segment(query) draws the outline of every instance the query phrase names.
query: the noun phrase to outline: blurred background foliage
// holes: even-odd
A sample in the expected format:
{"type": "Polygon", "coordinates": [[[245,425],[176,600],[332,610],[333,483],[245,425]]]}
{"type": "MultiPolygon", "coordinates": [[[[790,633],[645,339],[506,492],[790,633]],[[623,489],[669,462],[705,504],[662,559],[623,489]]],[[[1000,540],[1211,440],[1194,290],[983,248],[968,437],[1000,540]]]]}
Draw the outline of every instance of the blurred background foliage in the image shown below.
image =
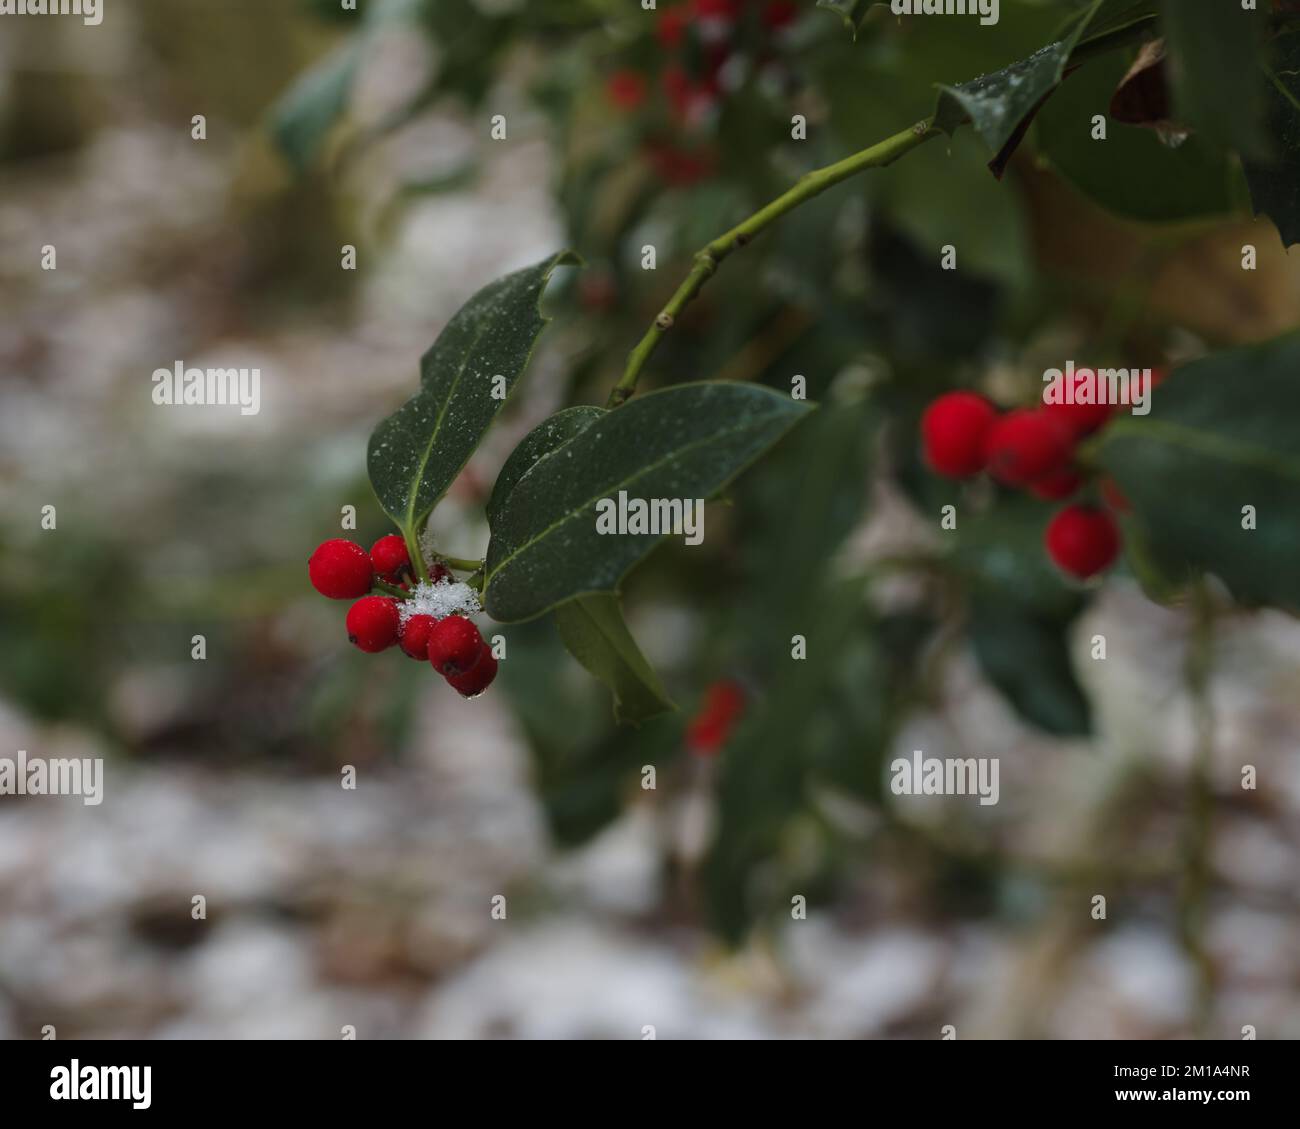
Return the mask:
{"type": "MultiPolygon", "coordinates": [[[[557,406],[602,402],[627,353],[689,267],[690,254],[798,178],[931,114],[937,82],[960,83],[1028,56],[1061,33],[1081,4],[1004,0],[995,27],[957,18],[895,20],[882,5],[836,5],[661,3],[657,13],[612,0],[361,0],[355,13],[330,0],[189,4],[141,0],[89,52],[81,28],[7,27],[0,148],[9,188],[0,282],[18,315],[3,336],[7,501],[0,588],[0,689],[31,717],[92,728],[120,755],[321,773],[408,756],[421,699],[443,689],[415,664],[353,652],[335,615],[307,592],[303,562],[315,541],[336,534],[340,506],[355,505],[363,544],[388,531],[363,476],[364,435],[414,387],[417,357],[453,309],[488,277],[567,244],[587,261],[548,291],[550,326],[522,391],[435,521],[448,552],[482,553],[481,503],[512,442],[557,406]],[[241,432],[152,431],[157,417],[105,394],[113,379],[213,353],[266,359],[265,382],[285,377],[264,418],[241,432]],[[70,297],[115,290],[163,295],[131,346],[112,346],[97,385],[77,362],[134,314],[128,304],[72,329],[54,326],[70,297]],[[41,276],[19,234],[24,193],[100,230],[34,240],[61,244],[58,278],[41,276]],[[184,202],[137,222],[156,197],[97,175],[110,155],[184,202]],[[59,504],[58,552],[28,515],[47,500],[59,504]],[[212,157],[187,154],[193,113],[205,113],[212,157]],[[520,234],[509,226],[542,200],[555,217],[520,234]],[[338,270],[341,245],[358,246],[360,272],[338,270]],[[189,660],[189,637],[207,635],[207,663],[189,660]],[[807,115],[808,140],[791,139],[793,113],[807,115]],[[505,115],[507,140],[490,139],[493,114],[505,115]],[[133,151],[125,123],[151,138],[133,151]],[[533,156],[503,165],[508,147],[533,156]]],[[[725,266],[661,345],[641,389],[701,378],[758,381],[786,391],[797,374],[822,408],[709,509],[701,548],[666,544],[630,578],[628,619],[683,712],[634,729],[614,727],[607,694],[566,656],[549,621],[511,627],[499,687],[531,752],[534,784],[556,841],[576,847],[607,827],[639,795],[642,765],[656,765],[661,793],[712,797],[717,807],[703,846],[664,849],[689,913],[732,941],[787,912],[795,892],[833,901],[853,885],[855,860],[898,830],[885,767],[902,726],[944,695],[944,663],[965,652],[1023,722],[1055,737],[1088,739],[1097,731],[1070,634],[1097,591],[1064,582],[1039,549],[1051,508],[983,484],[963,489],[961,530],[941,547],[934,516],[959,493],[919,465],[919,412],[942,389],[979,386],[1005,406],[1037,399],[1042,369],[1074,356],[1165,366],[1297,328],[1297,276],[1269,219],[1252,219],[1239,157],[1199,133],[1174,147],[1152,129],[1111,120],[1104,146],[1085,139],[1137,49],[1081,67],[1046,104],[1000,180],[978,135],[965,129],[808,202],[725,266]],[[726,677],[746,686],[749,708],[721,756],[702,765],[684,752],[683,729],[710,684],[726,677]],[[1258,270],[1240,270],[1242,244],[1258,247],[1258,270]],[[808,639],[808,660],[790,662],[791,636],[808,639]],[[958,248],[958,271],[939,268],[944,245],[958,248]]],[[[934,904],[973,915],[1014,892],[981,853],[936,851],[934,904]]],[[[976,829],[955,811],[952,837],[976,829]]]]}

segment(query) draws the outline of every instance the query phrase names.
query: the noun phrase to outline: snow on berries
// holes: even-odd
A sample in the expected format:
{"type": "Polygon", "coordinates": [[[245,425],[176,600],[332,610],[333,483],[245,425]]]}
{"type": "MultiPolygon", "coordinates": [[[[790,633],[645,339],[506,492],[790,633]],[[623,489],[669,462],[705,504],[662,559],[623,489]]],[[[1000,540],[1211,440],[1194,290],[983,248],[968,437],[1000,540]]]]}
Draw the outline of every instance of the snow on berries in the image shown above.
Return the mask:
{"type": "Polygon", "coordinates": [[[333,599],[349,599],[365,595],[372,588],[373,570],[371,558],[359,544],[343,539],[335,539],[322,543],[309,558],[309,578],[314,588],[323,595],[333,599]]]}
{"type": "Polygon", "coordinates": [[[404,537],[393,534],[377,539],[368,554],[360,544],[343,539],[327,540],[309,558],[309,576],[314,589],[333,599],[355,599],[345,618],[348,641],[365,653],[378,653],[396,645],[408,657],[432,664],[463,697],[476,697],[490,685],[497,673],[497,659],[470,617],[482,611],[478,593],[472,585],[458,580],[445,564],[437,560],[428,567],[429,579],[412,584],[415,572],[404,537]]]}
{"type": "Polygon", "coordinates": [[[1090,579],[1109,568],[1119,556],[1123,538],[1112,513],[1131,513],[1131,503],[1110,477],[1093,477],[1075,461],[1079,444],[1108,425],[1119,409],[1146,402],[1151,391],[1169,377],[1165,368],[1137,371],[1136,387],[1123,390],[1116,403],[1066,402],[1059,379],[1051,383],[1042,405],[1002,413],[985,398],[971,391],[952,391],[939,396],[926,407],[919,424],[923,460],[936,473],[954,479],[967,479],[983,471],[1004,485],[1020,489],[1043,501],[1064,501],[1085,492],[1097,498],[1097,504],[1072,504],[1057,512],[1046,529],[1045,544],[1049,557],[1062,571],[1080,580],[1090,579]]]}

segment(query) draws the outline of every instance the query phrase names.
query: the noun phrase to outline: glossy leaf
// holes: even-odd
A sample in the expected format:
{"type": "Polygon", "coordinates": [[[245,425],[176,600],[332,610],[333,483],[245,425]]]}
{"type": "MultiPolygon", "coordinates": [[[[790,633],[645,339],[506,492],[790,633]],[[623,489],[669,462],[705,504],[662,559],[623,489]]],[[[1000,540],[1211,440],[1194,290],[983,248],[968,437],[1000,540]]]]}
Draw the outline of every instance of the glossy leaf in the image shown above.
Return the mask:
{"type": "Polygon", "coordinates": [[[1000,175],[1030,121],[1045,101],[1061,83],[1073,50],[1099,26],[1112,30],[1111,23],[1128,10],[1104,0],[1094,0],[1090,8],[1057,40],[999,70],[958,85],[940,85],[934,124],[949,134],[968,119],[994,156],[990,166],[1000,175]]]}
{"type": "Polygon", "coordinates": [[[553,452],[605,413],[604,409],[590,405],[581,405],[562,410],[547,418],[525,436],[507,459],[498,475],[486,508],[489,526],[494,525],[507,497],[521,478],[536,465],[539,460],[553,452]]]}
{"type": "Polygon", "coordinates": [[[634,400],[594,423],[519,480],[497,515],[487,554],[485,608],[494,618],[506,622],[530,619],[580,594],[615,591],[624,574],[666,536],[664,532],[606,535],[597,531],[597,508],[602,499],[616,499],[622,490],[629,498],[695,500],[711,497],[791,427],[809,407],[767,388],[721,383],[701,383],[668,388],[634,400]]]}
{"type": "Polygon", "coordinates": [[[370,440],[367,465],[371,483],[384,510],[405,530],[413,532],[463,468],[526,367],[545,322],[537,306],[548,279],[556,266],[578,262],[570,252],[564,252],[497,280],[480,290],[450,321],[421,361],[421,390],[376,428],[370,440]]]}

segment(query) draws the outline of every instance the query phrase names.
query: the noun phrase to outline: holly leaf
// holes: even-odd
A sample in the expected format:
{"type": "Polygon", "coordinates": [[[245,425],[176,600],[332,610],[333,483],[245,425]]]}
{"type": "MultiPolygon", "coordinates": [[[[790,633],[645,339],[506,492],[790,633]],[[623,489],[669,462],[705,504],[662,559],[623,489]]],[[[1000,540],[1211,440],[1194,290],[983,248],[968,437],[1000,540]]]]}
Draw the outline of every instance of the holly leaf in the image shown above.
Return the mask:
{"type": "Polygon", "coordinates": [[[1000,70],[955,86],[939,84],[934,120],[936,127],[951,135],[959,125],[969,121],[993,155],[990,166],[996,175],[1000,175],[1036,113],[1063,80],[1072,53],[1086,35],[1093,39],[1094,20],[1103,19],[1102,26],[1115,30],[1111,25],[1122,12],[1107,0],[1094,0],[1091,6],[1061,38],[1000,70]]]}
{"type": "Polygon", "coordinates": [[[636,724],[675,708],[654,671],[639,649],[626,624],[617,597],[606,592],[582,597],[559,605],[554,612],[556,624],[565,647],[578,662],[613,692],[615,717],[618,722],[636,724]]]}
{"type": "Polygon", "coordinates": [[[1257,159],[1267,156],[1269,148],[1264,122],[1266,109],[1264,88],[1260,80],[1263,38],[1269,5],[1248,9],[1237,3],[1173,3],[1164,5],[1162,21],[1176,117],[1213,142],[1257,159]]]}
{"type": "Polygon", "coordinates": [[[489,614],[503,623],[531,619],[579,595],[616,591],[624,574],[666,536],[666,532],[606,534],[597,531],[598,504],[625,491],[628,499],[692,501],[711,497],[785,433],[810,407],[764,387],[722,383],[698,383],[667,388],[639,398],[591,423],[551,457],[544,458],[520,479],[501,507],[492,526],[486,564],[484,604],[489,614]]]}
{"type": "Polygon", "coordinates": [[[982,670],[1020,716],[1049,733],[1061,736],[1087,736],[1091,731],[1091,707],[1077,680],[1065,638],[1071,617],[1062,619],[1041,616],[1012,598],[999,600],[981,599],[973,601],[967,635],[982,670]]]}
{"type": "Polygon", "coordinates": [[[562,410],[547,418],[524,437],[507,459],[498,475],[486,508],[486,513],[490,528],[494,524],[507,497],[521,478],[541,460],[566,443],[596,419],[605,414],[605,409],[590,405],[581,405],[562,410]]]}
{"type": "Polygon", "coordinates": [[[1066,584],[1042,551],[1042,534],[1050,511],[1032,501],[1006,498],[961,529],[952,562],[970,588],[968,638],[981,670],[1019,716],[1047,732],[1063,736],[1085,736],[1091,732],[1091,707],[1074,671],[1067,642],[1069,629],[1086,604],[1083,595],[1066,584]]]}
{"type": "Polygon", "coordinates": [[[1093,444],[1093,457],[1112,474],[1135,507],[1131,521],[1144,549],[1145,562],[1173,583],[1182,584],[1204,571],[1217,575],[1241,604],[1300,608],[1300,458],[1295,441],[1295,420],[1300,410],[1300,334],[1294,333],[1267,343],[1219,353],[1176,370],[1152,395],[1150,415],[1117,417],[1093,444]]]}
{"type": "Polygon", "coordinates": [[[1245,159],[1244,166],[1254,211],[1268,216],[1273,220],[1286,247],[1300,241],[1300,29],[1289,29],[1275,40],[1273,66],[1265,65],[1268,129],[1273,139],[1273,157],[1266,160],[1245,159]]]}
{"type": "Polygon", "coordinates": [[[1164,144],[1154,130],[1118,121],[1112,95],[1128,67],[1122,56],[1095,59],[1070,77],[1038,115],[1036,127],[1037,150],[1064,178],[1099,205],[1117,215],[1147,222],[1171,222],[1230,213],[1240,200],[1240,173],[1236,162],[1223,151],[1193,134],[1176,147],[1164,144]],[[1095,114],[1108,114],[1106,141],[1096,143],[1090,138],[1095,114]]]}
{"type": "Polygon", "coordinates": [[[421,361],[421,390],[375,428],[369,443],[367,463],[370,482],[382,507],[405,533],[412,534],[458,475],[525,369],[546,321],[539,312],[539,299],[552,272],[557,266],[580,262],[567,251],[490,283],[471,298],[451,319],[421,361]]]}
{"type": "MultiPolygon", "coordinates": [[[[614,693],[615,720],[635,724],[675,708],[628,629],[616,596],[602,594],[582,597],[558,606],[553,614],[560,637],[570,654],[614,693]]],[[[566,408],[546,419],[523,438],[501,468],[487,506],[488,525],[494,526],[507,499],[519,481],[543,460],[556,454],[574,437],[607,413],[603,408],[587,405],[566,408]]]]}

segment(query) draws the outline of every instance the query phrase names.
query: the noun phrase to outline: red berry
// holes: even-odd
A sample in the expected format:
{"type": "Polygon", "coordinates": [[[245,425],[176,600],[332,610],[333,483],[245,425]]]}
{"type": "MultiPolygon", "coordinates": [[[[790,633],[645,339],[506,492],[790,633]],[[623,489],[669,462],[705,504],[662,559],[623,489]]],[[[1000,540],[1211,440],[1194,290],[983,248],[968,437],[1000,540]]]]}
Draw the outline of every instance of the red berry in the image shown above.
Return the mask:
{"type": "Polygon", "coordinates": [[[687,728],[686,741],[688,749],[696,755],[705,756],[717,753],[726,742],[743,711],[745,699],[743,687],[733,680],[721,680],[710,685],[705,694],[705,700],[687,728]]]}
{"type": "Polygon", "coordinates": [[[922,416],[921,429],[925,459],[936,472],[949,477],[960,478],[978,473],[985,465],[984,442],[987,432],[997,419],[997,412],[994,406],[981,396],[971,392],[957,391],[941,395],[929,405],[922,416]]]}
{"type": "Polygon", "coordinates": [[[1072,467],[1066,466],[1032,481],[1027,488],[1036,496],[1045,500],[1061,500],[1074,494],[1081,487],[1083,480],[1081,474],[1072,467]]]}
{"type": "Polygon", "coordinates": [[[1082,505],[1071,505],[1058,512],[1046,528],[1045,541],[1048,554],[1056,565],[1064,571],[1080,579],[1092,577],[1109,567],[1116,559],[1120,546],[1120,532],[1113,518],[1104,510],[1082,505]]]}
{"type": "Polygon", "coordinates": [[[632,111],[639,107],[645,100],[647,92],[647,84],[645,76],[640,72],[629,69],[621,69],[609,75],[606,81],[606,94],[613,105],[624,111],[632,111]]]}
{"type": "Polygon", "coordinates": [[[441,583],[445,581],[449,582],[455,580],[452,573],[442,562],[436,562],[428,568],[429,576],[429,582],[435,584],[441,583]]]}
{"type": "MultiPolygon", "coordinates": [[[[1076,438],[1092,433],[1106,424],[1115,410],[1115,406],[1111,404],[1055,403],[1045,403],[1042,409],[1064,423],[1076,438]]],[[[1044,391],[1044,397],[1049,395],[1056,399],[1063,397],[1067,390],[1064,374],[1059,380],[1054,381],[1044,391]]],[[[1095,390],[1100,390],[1098,383],[1094,381],[1095,390]]]]}
{"type": "Polygon", "coordinates": [[[349,640],[365,653],[376,653],[382,651],[393,645],[398,639],[400,619],[396,600],[388,597],[366,596],[359,600],[350,608],[346,618],[346,624],[349,640]]]}
{"type": "Polygon", "coordinates": [[[323,595],[335,599],[347,599],[365,595],[372,588],[373,570],[370,558],[362,547],[354,542],[343,539],[334,539],[321,543],[309,559],[309,577],[314,588],[323,595]]]}
{"type": "Polygon", "coordinates": [[[1073,452],[1073,432],[1060,418],[1043,410],[1018,409],[997,420],[988,430],[985,437],[984,452],[990,473],[1004,483],[1012,485],[1024,485],[1058,470],[1067,463],[1073,452]]]}
{"type": "Polygon", "coordinates": [[[1114,405],[1106,404],[1061,404],[1045,404],[1043,410],[1061,420],[1071,431],[1076,438],[1081,438],[1103,427],[1109,420],[1114,411],[1114,405]]]}
{"type": "Polygon", "coordinates": [[[370,553],[370,559],[376,573],[384,580],[391,583],[400,582],[402,570],[410,568],[410,559],[404,538],[396,534],[383,536],[373,544],[370,553]]]}
{"type": "Polygon", "coordinates": [[[409,617],[401,627],[399,633],[399,645],[403,652],[412,658],[424,661],[428,658],[427,652],[429,636],[435,626],[439,622],[437,618],[429,615],[417,614],[409,617]]]}
{"type": "Polygon", "coordinates": [[[689,18],[687,10],[683,5],[661,12],[656,23],[656,35],[662,45],[667,48],[676,48],[682,41],[689,18]]]}
{"type": "Polygon", "coordinates": [[[429,660],[439,672],[448,677],[462,675],[472,670],[480,659],[483,646],[483,640],[476,626],[467,618],[457,615],[450,615],[439,621],[429,636],[427,650],[429,660]]]}
{"type": "Polygon", "coordinates": [[[498,664],[487,642],[482,642],[472,667],[466,673],[447,676],[447,682],[464,697],[471,698],[483,692],[491,683],[497,674],[498,664]]]}

